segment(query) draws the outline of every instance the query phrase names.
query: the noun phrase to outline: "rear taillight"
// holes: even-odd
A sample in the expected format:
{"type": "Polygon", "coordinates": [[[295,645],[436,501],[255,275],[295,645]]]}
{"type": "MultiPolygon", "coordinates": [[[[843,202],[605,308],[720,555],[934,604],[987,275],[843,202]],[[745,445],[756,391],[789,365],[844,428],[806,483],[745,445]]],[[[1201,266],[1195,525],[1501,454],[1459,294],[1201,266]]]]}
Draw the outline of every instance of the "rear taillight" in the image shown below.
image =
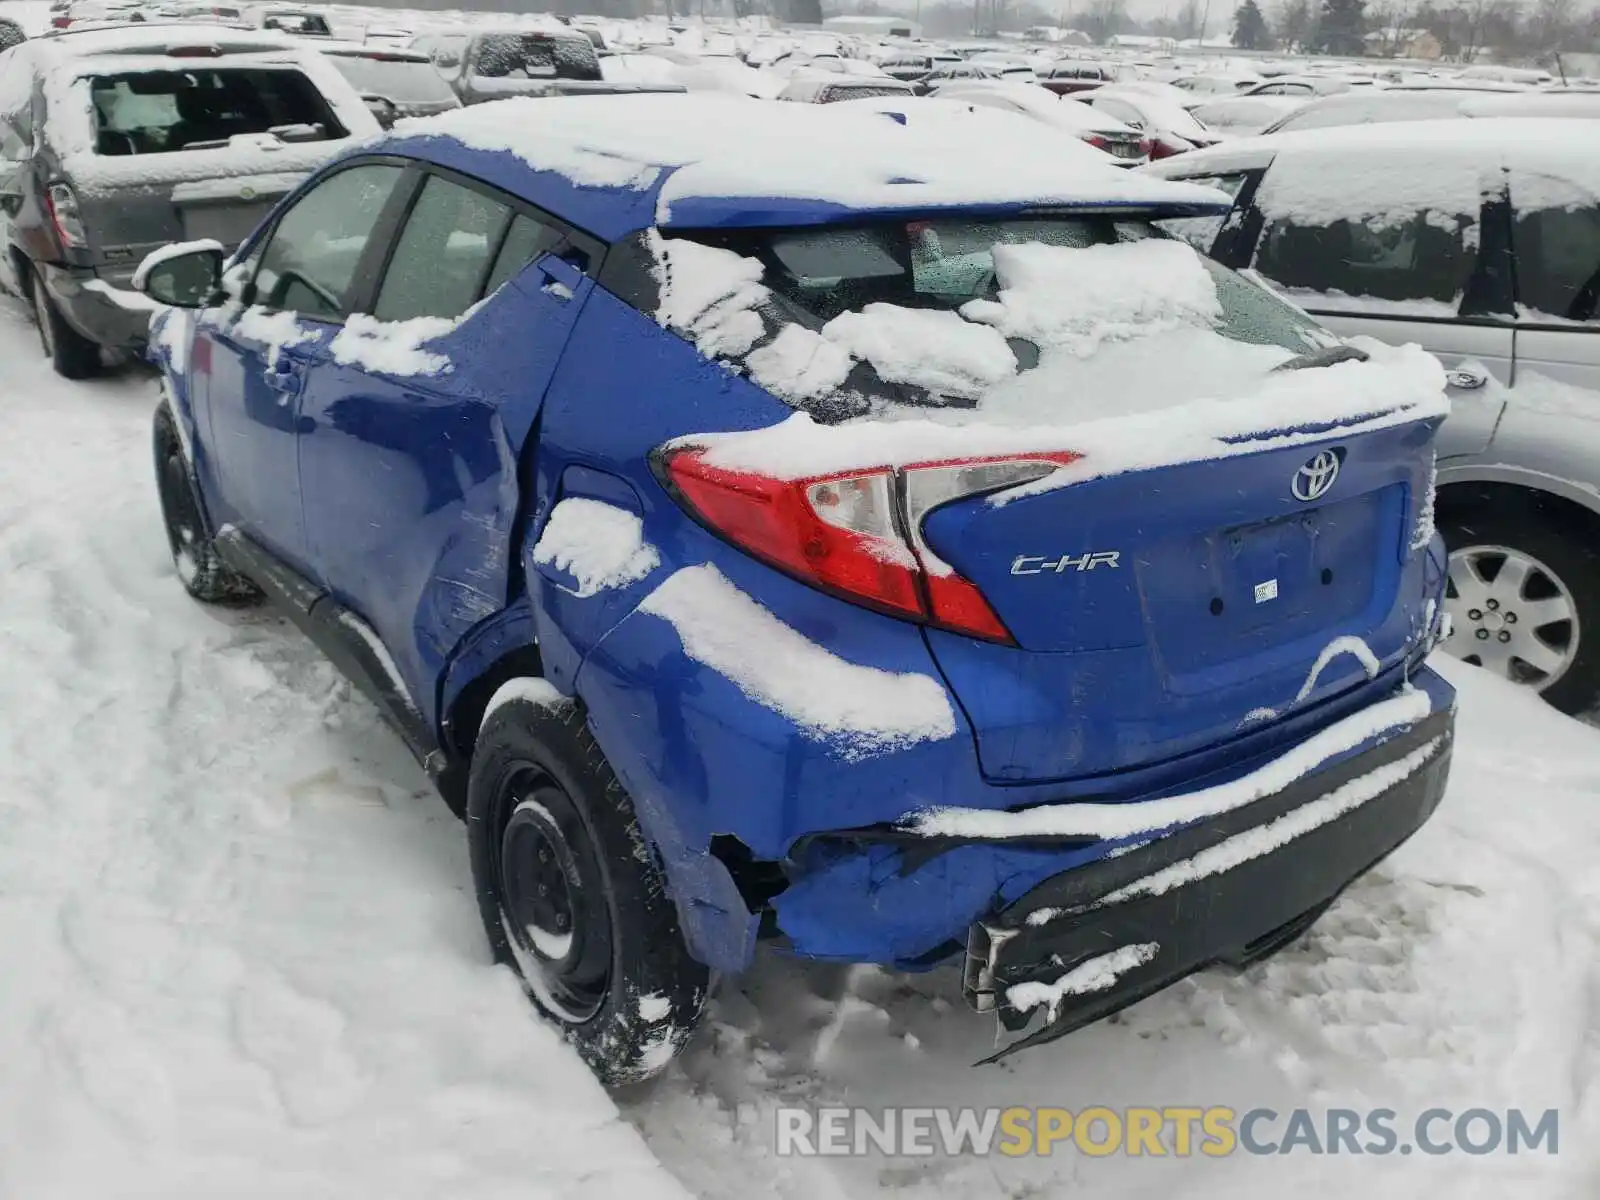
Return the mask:
{"type": "Polygon", "coordinates": [[[1154,157],[1154,142],[1148,139],[1141,139],[1138,144],[1140,155],[1147,158],[1154,157]]]}
{"type": "Polygon", "coordinates": [[[46,193],[47,208],[57,235],[64,248],[85,248],[89,243],[81,218],[77,199],[71,188],[63,183],[56,183],[49,186],[46,193]]]}
{"type": "Polygon", "coordinates": [[[73,17],[66,15],[56,15],[51,18],[50,23],[52,28],[57,29],[65,29],[70,27],[73,22],[73,17]]]}
{"type": "Polygon", "coordinates": [[[1090,145],[1109,153],[1111,149],[1111,145],[1107,138],[1098,134],[1086,136],[1083,140],[1090,145]]]}
{"type": "Polygon", "coordinates": [[[679,502],[703,524],[743,550],[816,587],[886,613],[994,641],[1012,642],[1010,634],[978,588],[935,554],[923,538],[922,522],[935,508],[955,500],[1037,480],[1081,456],[1069,451],[1023,457],[936,462],[790,479],[712,465],[703,447],[666,450],[661,459],[666,480],[679,502]]]}

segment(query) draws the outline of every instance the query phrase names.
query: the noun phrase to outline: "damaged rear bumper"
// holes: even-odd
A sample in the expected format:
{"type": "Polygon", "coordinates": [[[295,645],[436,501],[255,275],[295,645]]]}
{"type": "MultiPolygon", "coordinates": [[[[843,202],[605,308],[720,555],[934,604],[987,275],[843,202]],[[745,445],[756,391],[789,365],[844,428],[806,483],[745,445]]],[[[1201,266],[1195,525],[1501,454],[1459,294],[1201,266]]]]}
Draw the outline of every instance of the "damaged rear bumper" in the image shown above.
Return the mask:
{"type": "Polygon", "coordinates": [[[962,989],[970,1005],[981,1011],[996,1011],[1006,1028],[1018,1031],[1043,1016],[1041,1027],[1001,1049],[990,1061],[1073,1032],[1213,963],[1243,964],[1270,954],[1309,926],[1348,885],[1393,851],[1429,818],[1442,796],[1451,757],[1454,711],[1437,711],[1405,732],[1258,801],[1088,865],[1053,876],[969,930],[962,989]]]}

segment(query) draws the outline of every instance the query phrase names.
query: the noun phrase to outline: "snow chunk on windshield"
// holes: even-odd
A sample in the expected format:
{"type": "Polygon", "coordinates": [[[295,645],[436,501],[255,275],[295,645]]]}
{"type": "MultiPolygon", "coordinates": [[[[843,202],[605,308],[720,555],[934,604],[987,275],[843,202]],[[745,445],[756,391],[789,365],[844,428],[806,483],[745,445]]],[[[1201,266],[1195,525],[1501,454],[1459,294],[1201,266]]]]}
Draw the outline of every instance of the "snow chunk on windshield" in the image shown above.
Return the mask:
{"type": "Polygon", "coordinates": [[[776,395],[795,401],[814,399],[833,391],[845,382],[854,364],[849,352],[817,332],[800,325],[788,325],[767,345],[750,353],[745,360],[752,380],[776,395]]]}
{"type": "Polygon", "coordinates": [[[1006,336],[1023,338],[1042,347],[1062,347],[1079,357],[1091,356],[1103,342],[1147,335],[1184,326],[1207,328],[1223,316],[1214,280],[1194,250],[1183,242],[1151,238],[1081,248],[1034,243],[993,245],[991,252],[999,293],[997,300],[973,299],[961,307],[962,317],[996,327],[1006,336]]]}
{"type": "MultiPolygon", "coordinates": [[[[1349,436],[1413,421],[1442,418],[1450,412],[1443,370],[1436,358],[1415,346],[1392,348],[1360,338],[1371,358],[1312,369],[1260,374],[1241,390],[1228,387],[1230,380],[1191,379],[1180,392],[1164,396],[1146,392],[1144,377],[1123,380],[1122,387],[1071,399],[1047,386],[1053,374],[1043,369],[1018,377],[1015,387],[1038,377],[1040,392],[1011,404],[988,397],[973,410],[901,406],[867,418],[825,425],[802,411],[776,424],[752,431],[694,435],[679,442],[705,448],[708,465],[792,479],[869,467],[902,466],[959,458],[1071,449],[1081,457],[1036,482],[994,494],[993,504],[1104,476],[1184,462],[1215,460],[1326,439],[1330,426],[1349,436]]],[[[1164,356],[1174,335],[1128,343],[1129,355],[1164,356]]],[[[1058,390],[1079,386],[1071,373],[1053,375],[1058,390]]],[[[1240,346],[1241,353],[1282,357],[1286,351],[1240,346]]]]}
{"type": "Polygon", "coordinates": [[[701,353],[710,357],[737,356],[747,353],[765,333],[764,323],[754,309],[771,295],[760,283],[764,269],[758,260],[686,239],[664,239],[653,229],[648,236],[655,259],[654,273],[661,292],[656,317],[659,324],[678,330],[694,340],[701,353]]]}
{"type": "Polygon", "coordinates": [[[687,656],[724,676],[750,699],[787,717],[810,737],[836,745],[848,760],[953,736],[957,729],[946,689],[934,677],[916,673],[896,673],[848,662],[790,627],[727,580],[715,566],[707,564],[679,569],[643,601],[639,610],[661,617],[675,627],[687,656]]]}
{"type": "Polygon", "coordinates": [[[992,386],[1016,374],[1017,361],[1003,334],[990,327],[972,324],[956,312],[902,307],[887,303],[869,303],[859,312],[843,313],[824,326],[822,335],[858,358],[868,361],[883,380],[920,386],[934,395],[976,399],[992,386]]]}
{"type": "Polygon", "coordinates": [[[560,501],[552,512],[531,555],[535,564],[552,566],[571,575],[578,585],[574,595],[587,598],[601,591],[621,587],[644,578],[660,563],[656,549],[644,541],[642,523],[638,515],[600,501],[577,496],[560,501]]]}

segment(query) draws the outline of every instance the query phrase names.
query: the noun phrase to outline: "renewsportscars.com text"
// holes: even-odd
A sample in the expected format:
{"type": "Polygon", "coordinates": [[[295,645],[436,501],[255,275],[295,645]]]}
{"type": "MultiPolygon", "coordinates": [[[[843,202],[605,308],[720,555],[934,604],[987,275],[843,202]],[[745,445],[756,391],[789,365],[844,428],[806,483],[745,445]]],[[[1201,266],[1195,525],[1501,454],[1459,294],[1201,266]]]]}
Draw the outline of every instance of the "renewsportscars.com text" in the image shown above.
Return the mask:
{"type": "Polygon", "coordinates": [[[1345,1156],[1559,1154],[1559,1111],[1428,1108],[1408,1117],[1386,1108],[1328,1110],[1169,1106],[1116,1108],[1095,1106],[1076,1110],[1055,1107],[967,1108],[779,1108],[776,1115],[776,1153],[782,1156],[929,1155],[1018,1156],[1075,1153],[1091,1156],[1167,1157],[1251,1155],[1341,1155],[1345,1156]]]}

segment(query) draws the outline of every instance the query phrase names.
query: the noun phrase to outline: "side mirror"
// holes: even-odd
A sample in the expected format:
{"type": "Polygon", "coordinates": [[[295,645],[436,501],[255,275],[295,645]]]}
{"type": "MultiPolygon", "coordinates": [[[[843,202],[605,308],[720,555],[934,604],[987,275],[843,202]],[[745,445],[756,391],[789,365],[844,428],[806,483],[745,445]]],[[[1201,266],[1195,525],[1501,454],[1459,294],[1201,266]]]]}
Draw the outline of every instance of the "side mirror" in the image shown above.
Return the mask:
{"type": "Polygon", "coordinates": [[[207,304],[220,288],[224,252],[221,244],[209,239],[204,241],[174,245],[153,252],[144,259],[135,273],[132,282],[135,288],[159,303],[182,308],[199,308],[207,304]]]}
{"type": "Polygon", "coordinates": [[[398,109],[394,102],[387,97],[375,94],[364,94],[362,98],[367,108],[383,129],[387,130],[392,128],[398,117],[398,109]]]}

